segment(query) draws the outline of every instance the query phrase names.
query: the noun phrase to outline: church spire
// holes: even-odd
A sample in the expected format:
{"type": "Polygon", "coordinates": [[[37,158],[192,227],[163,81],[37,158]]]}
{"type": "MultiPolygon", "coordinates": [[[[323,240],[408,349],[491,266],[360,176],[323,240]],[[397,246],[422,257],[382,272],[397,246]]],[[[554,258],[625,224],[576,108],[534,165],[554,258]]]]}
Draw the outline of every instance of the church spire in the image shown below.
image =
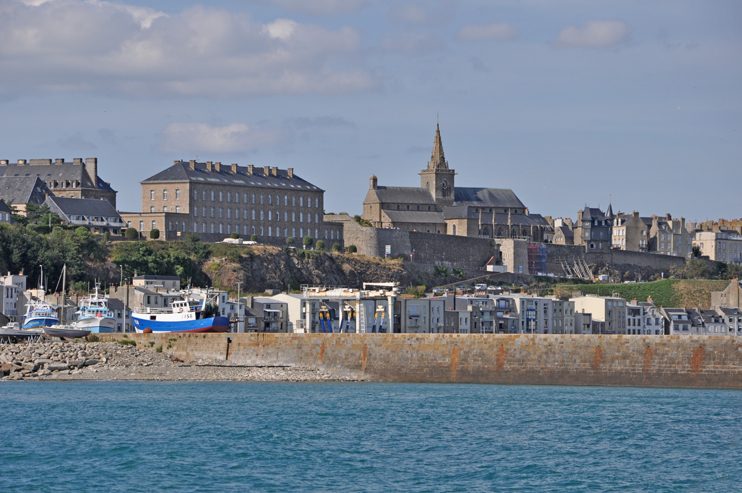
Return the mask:
{"type": "Polygon", "coordinates": [[[441,140],[440,131],[439,125],[437,124],[435,139],[431,157],[431,159],[428,165],[428,169],[448,169],[448,163],[446,162],[441,140]]]}

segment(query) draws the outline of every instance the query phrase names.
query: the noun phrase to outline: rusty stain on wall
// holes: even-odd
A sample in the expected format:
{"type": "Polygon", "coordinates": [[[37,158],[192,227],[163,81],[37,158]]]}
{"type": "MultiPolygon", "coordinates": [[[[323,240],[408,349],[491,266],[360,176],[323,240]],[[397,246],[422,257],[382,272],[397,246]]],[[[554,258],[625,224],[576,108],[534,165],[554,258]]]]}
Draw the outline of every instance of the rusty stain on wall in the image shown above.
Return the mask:
{"type": "Polygon", "coordinates": [[[647,373],[649,369],[651,364],[652,356],[652,350],[650,346],[647,346],[644,359],[643,372],[647,373]]]}
{"type": "Polygon", "coordinates": [[[497,361],[497,365],[496,367],[497,371],[502,371],[504,367],[504,364],[505,350],[504,346],[500,346],[498,352],[497,361]]]}
{"type": "Polygon", "coordinates": [[[368,355],[368,349],[366,344],[365,343],[363,347],[362,358],[362,367],[361,372],[365,374],[367,361],[368,355]]]}
{"type": "Polygon", "coordinates": [[[600,366],[601,358],[601,347],[597,346],[595,350],[595,353],[592,365],[593,369],[597,370],[600,366]]]}
{"type": "Polygon", "coordinates": [[[700,371],[701,366],[702,362],[703,347],[698,347],[693,353],[692,361],[691,366],[691,373],[696,374],[700,371]]]}
{"type": "Polygon", "coordinates": [[[450,365],[452,380],[456,382],[457,371],[458,373],[459,357],[459,349],[458,345],[454,345],[451,352],[450,365]]]}

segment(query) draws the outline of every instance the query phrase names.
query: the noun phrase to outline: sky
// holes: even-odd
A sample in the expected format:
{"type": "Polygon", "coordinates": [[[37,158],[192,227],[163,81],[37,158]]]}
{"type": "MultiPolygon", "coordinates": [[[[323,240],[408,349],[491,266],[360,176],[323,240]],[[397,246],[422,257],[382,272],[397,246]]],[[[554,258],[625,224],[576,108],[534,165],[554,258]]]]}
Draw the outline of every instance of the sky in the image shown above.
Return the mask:
{"type": "Polygon", "coordinates": [[[695,221],[742,216],[742,1],[698,1],[474,0],[470,1],[278,0],[127,0],[0,0],[0,159],[98,157],[99,175],[117,190],[120,211],[141,211],[141,182],[179,159],[293,168],[298,175],[325,190],[325,211],[360,214],[371,174],[377,175],[380,186],[420,186],[419,174],[430,158],[437,121],[449,166],[457,171],[456,185],[512,189],[532,213],[570,218],[587,205],[648,216],[669,214],[695,221]]]}

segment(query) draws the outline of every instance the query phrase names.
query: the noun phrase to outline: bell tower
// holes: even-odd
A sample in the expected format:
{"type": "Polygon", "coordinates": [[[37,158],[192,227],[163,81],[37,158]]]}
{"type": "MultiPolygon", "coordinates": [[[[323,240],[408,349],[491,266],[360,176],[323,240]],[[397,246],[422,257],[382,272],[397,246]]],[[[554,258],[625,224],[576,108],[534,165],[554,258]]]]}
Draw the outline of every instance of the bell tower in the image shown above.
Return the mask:
{"type": "Polygon", "coordinates": [[[455,170],[449,168],[448,163],[445,159],[440,132],[439,124],[437,125],[434,143],[431,158],[426,169],[421,170],[421,187],[428,189],[433,197],[436,201],[438,210],[444,207],[453,205],[454,199],[454,184],[455,170]]]}

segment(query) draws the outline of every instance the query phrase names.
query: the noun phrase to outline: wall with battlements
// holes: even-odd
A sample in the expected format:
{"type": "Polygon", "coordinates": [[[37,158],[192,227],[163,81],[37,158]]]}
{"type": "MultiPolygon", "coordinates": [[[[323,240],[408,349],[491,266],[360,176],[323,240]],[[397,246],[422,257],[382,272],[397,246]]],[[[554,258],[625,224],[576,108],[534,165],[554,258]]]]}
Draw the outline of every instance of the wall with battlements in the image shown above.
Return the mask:
{"type": "MultiPolygon", "coordinates": [[[[246,365],[284,365],[327,368],[365,375],[372,380],[391,382],[405,382],[630,386],[742,389],[742,341],[732,336],[508,335],[404,334],[261,334],[138,334],[129,336],[137,341],[139,347],[162,347],[164,351],[185,361],[219,358],[246,365]]],[[[104,340],[121,339],[122,335],[111,334],[101,336],[104,340]]]]}

